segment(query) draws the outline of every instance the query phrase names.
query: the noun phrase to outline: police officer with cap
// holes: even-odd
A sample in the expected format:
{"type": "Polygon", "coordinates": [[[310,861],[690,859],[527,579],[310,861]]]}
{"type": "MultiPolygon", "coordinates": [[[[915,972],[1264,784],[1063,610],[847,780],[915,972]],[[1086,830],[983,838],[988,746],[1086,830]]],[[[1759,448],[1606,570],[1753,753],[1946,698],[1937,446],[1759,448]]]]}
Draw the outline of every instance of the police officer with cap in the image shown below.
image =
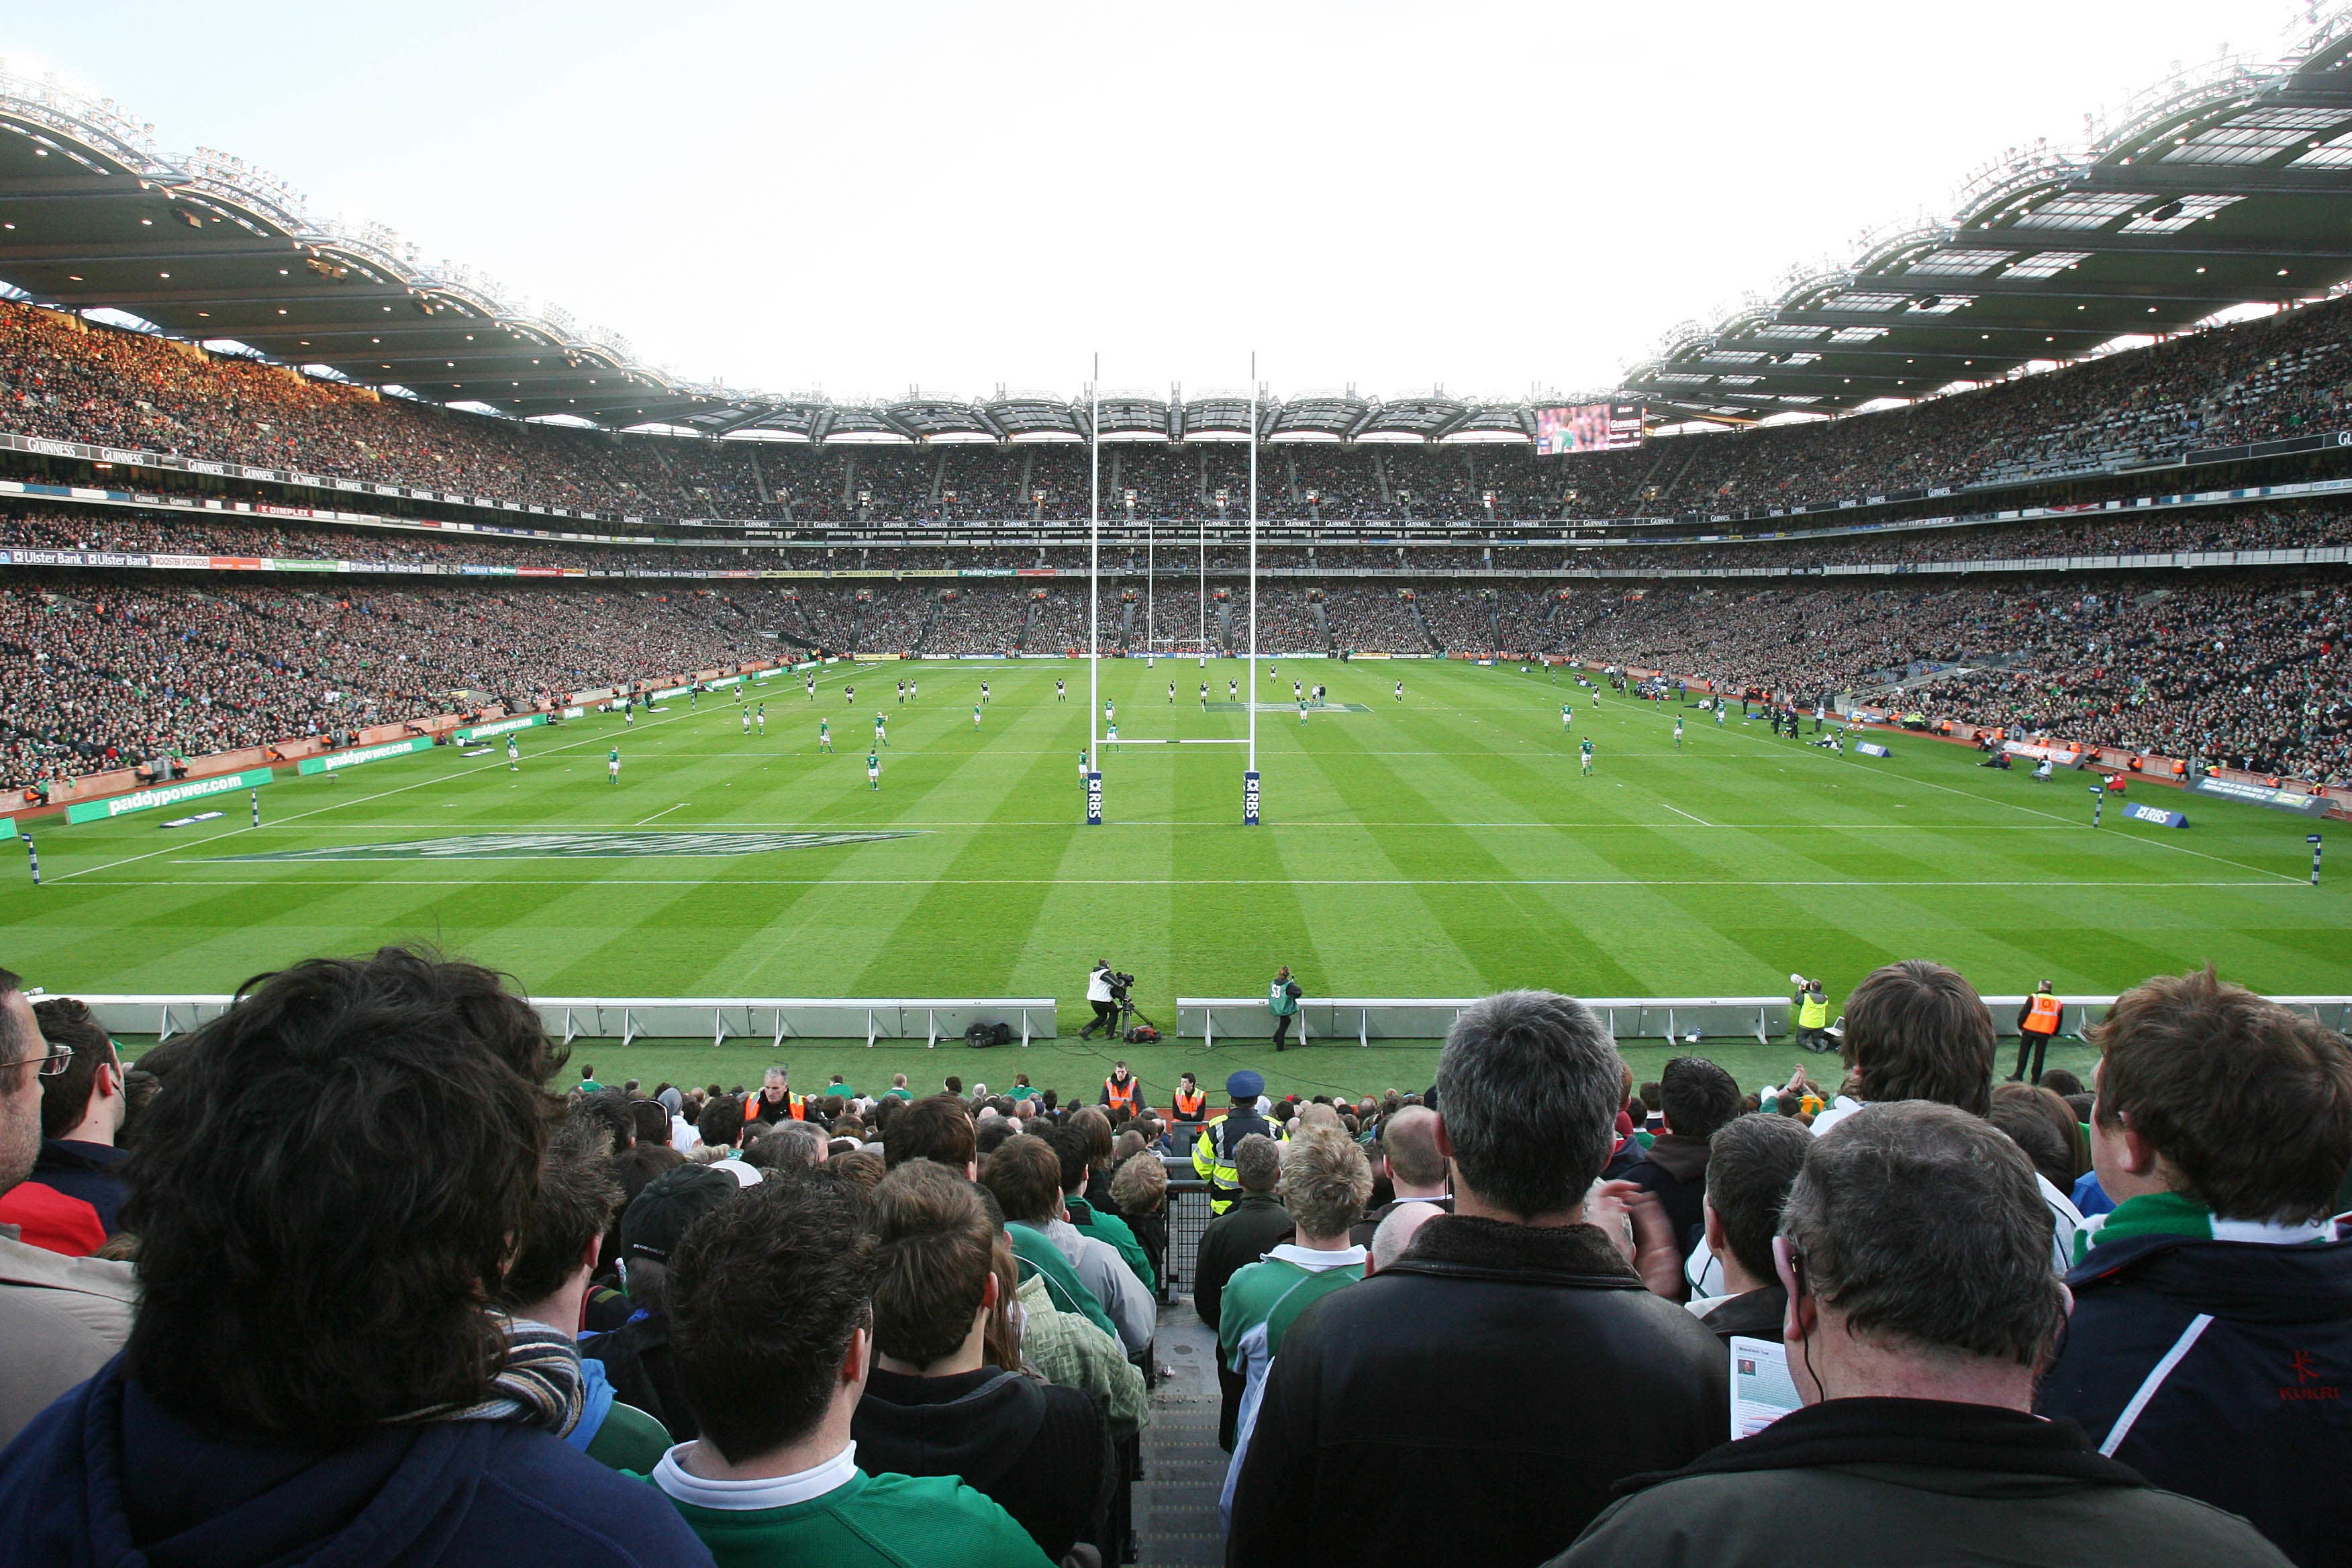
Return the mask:
{"type": "Polygon", "coordinates": [[[1213,1215],[1223,1215],[1239,1194],[1239,1175],[1234,1154],[1244,1139],[1255,1132],[1281,1142],[1287,1136],[1267,1122],[1257,1108],[1265,1089],[1262,1075],[1252,1069],[1240,1069],[1229,1076],[1226,1087],[1232,1108],[1211,1120],[1202,1129],[1193,1149],[1192,1162],[1195,1171],[1208,1185],[1213,1215]]]}

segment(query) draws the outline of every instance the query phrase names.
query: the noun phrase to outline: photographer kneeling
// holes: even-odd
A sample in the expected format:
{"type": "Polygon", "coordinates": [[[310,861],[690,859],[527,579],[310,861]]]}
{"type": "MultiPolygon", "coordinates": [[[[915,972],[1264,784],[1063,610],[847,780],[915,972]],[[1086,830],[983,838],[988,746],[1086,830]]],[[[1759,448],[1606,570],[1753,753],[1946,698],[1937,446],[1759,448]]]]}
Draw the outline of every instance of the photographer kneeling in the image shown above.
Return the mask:
{"type": "Polygon", "coordinates": [[[1098,960],[1087,981],[1087,998],[1093,1010],[1094,1019],[1079,1032],[1079,1039],[1088,1038],[1097,1028],[1114,1036],[1117,1031],[1118,1007],[1114,991],[1116,977],[1107,960],[1098,960]]]}

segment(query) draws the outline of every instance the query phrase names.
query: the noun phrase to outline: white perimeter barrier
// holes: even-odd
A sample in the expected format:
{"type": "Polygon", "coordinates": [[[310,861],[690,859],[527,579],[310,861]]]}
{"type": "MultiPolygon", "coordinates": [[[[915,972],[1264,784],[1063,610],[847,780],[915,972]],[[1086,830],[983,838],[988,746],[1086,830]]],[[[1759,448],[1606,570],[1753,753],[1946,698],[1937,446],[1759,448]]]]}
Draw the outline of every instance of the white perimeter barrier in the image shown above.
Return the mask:
{"type": "MultiPolygon", "coordinates": [[[[530,1000],[549,1034],[567,1043],[579,1038],[612,1038],[625,1046],[638,1039],[709,1038],[715,1047],[730,1037],[751,1040],[765,1037],[774,1047],[792,1038],[897,1040],[921,1038],[934,1048],[941,1037],[957,1038],[971,1023],[1003,1023],[1017,1030],[1021,1045],[1055,1037],[1055,998],[729,999],[538,997],[530,1000]]],[[[82,994],[101,1026],[113,1033],[170,1038],[222,1015],[234,999],[225,994],[82,994]]]]}

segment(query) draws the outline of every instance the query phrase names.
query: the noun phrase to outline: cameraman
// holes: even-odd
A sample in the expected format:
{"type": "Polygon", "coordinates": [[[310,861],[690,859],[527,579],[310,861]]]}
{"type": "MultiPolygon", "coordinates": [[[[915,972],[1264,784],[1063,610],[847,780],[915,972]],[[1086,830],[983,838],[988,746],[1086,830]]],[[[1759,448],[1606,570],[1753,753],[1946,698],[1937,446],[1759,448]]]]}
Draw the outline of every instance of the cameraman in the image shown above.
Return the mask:
{"type": "Polygon", "coordinates": [[[1082,1029],[1078,1037],[1084,1039],[1091,1037],[1097,1028],[1108,1034],[1116,1034],[1118,1009],[1112,988],[1112,971],[1107,960],[1098,960],[1087,983],[1087,998],[1093,1010],[1094,1019],[1082,1029]]]}

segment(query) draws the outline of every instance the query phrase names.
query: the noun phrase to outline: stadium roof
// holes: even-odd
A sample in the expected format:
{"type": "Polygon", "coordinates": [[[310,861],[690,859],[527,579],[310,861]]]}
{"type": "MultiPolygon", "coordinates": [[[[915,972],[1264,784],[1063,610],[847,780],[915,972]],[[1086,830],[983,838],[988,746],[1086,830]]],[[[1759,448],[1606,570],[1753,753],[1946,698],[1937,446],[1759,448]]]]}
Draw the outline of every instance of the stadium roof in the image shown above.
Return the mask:
{"type": "MultiPolygon", "coordinates": [[[[2068,152],[2043,145],[2011,152],[1965,183],[1948,220],[1901,226],[1867,237],[1853,260],[1800,268],[1705,324],[1684,322],[1615,389],[1542,401],[1643,400],[1655,423],[1693,416],[1744,421],[1792,413],[1836,413],[2074,358],[2123,338],[2176,332],[2238,305],[2314,298],[2352,279],[2352,0],[2337,0],[2279,63],[2231,59],[2154,87],[2068,152]]],[[[79,310],[113,310],[188,340],[239,342],[269,358],[439,402],[485,405],[508,415],[766,440],[882,443],[1084,440],[1087,403],[1060,394],[1004,392],[978,400],[923,395],[865,405],[699,384],[638,361],[627,341],[551,305],[529,306],[462,265],[432,261],[393,230],[311,216],[302,197],[241,160],[208,150],[173,158],[115,104],[0,73],[0,279],[37,300],[79,310]]],[[[1300,393],[1260,404],[1258,434],[1272,441],[1514,441],[1533,436],[1531,402],[1421,395],[1381,400],[1347,391],[1300,393]]],[[[1246,394],[1104,393],[1103,436],[1128,440],[1247,439],[1246,394]]]]}
{"type": "Polygon", "coordinates": [[[2037,362],[2074,360],[2119,338],[2176,332],[2238,305],[2313,299],[2352,279],[2352,6],[2332,5],[2281,62],[2259,64],[2236,57],[2152,87],[2105,122],[2089,122],[2083,146],[2067,152],[2042,145],[2009,152],[1964,184],[1946,221],[1901,225],[1868,237],[1851,262],[1791,269],[1768,296],[1749,295],[1709,326],[1685,321],[1625,378],[1627,392],[1692,413],[1747,419],[1801,410],[1837,413],[1879,398],[1918,398],[1952,384],[1992,381],[2037,362]]]}

